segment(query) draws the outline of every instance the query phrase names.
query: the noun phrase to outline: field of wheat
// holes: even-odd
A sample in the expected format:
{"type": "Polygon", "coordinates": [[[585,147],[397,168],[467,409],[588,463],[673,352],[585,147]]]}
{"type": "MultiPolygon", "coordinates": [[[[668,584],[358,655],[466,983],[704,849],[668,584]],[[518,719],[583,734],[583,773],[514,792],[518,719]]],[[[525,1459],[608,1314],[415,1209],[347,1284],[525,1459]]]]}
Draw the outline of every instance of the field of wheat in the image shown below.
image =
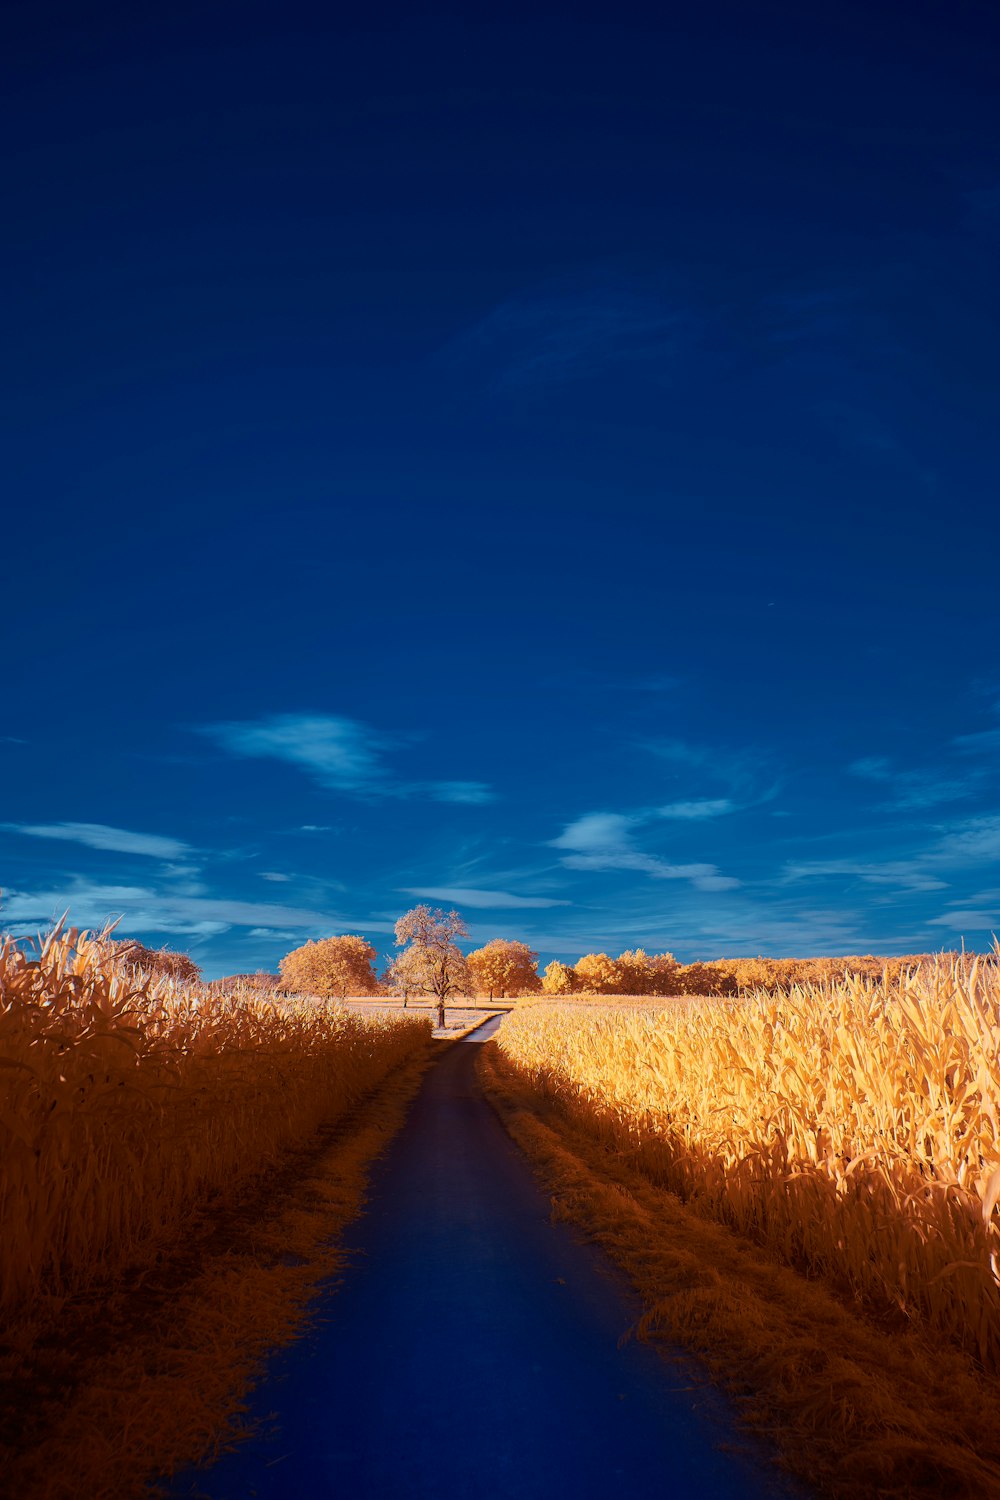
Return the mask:
{"type": "Polygon", "coordinates": [[[306,1144],[320,1125],[337,1120],[399,1064],[430,1046],[430,1025],[422,1018],[351,1015],[338,1006],[309,1007],[250,994],[223,995],[138,970],[106,939],[59,928],[34,948],[8,940],[0,944],[0,1279],[0,1317],[28,1317],[32,1308],[145,1263],[164,1242],[177,1237],[190,1215],[232,1201],[287,1151],[306,1144]]]}
{"type": "Polygon", "coordinates": [[[701,1002],[644,1012],[540,1004],[512,1013],[498,1036],[503,1067],[524,1086],[701,1214],[719,1219],[795,1268],[828,1278],[878,1315],[903,1316],[962,1346],[991,1371],[1000,1368],[1000,1059],[1000,981],[995,964],[942,959],[911,974],[879,982],[858,977],[783,994],[701,1002]]]}

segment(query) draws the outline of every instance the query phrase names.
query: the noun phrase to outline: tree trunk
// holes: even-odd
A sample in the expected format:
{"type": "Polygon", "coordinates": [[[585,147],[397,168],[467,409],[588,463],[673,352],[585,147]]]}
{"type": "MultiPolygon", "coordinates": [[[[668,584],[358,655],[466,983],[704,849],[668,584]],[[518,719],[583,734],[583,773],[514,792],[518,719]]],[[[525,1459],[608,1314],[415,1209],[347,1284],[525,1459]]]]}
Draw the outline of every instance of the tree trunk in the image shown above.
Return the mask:
{"type": "Polygon", "coordinates": [[[438,1029],[444,1029],[445,1025],[445,1002],[443,997],[440,997],[438,1003],[438,1016],[437,1023],[438,1029]]]}

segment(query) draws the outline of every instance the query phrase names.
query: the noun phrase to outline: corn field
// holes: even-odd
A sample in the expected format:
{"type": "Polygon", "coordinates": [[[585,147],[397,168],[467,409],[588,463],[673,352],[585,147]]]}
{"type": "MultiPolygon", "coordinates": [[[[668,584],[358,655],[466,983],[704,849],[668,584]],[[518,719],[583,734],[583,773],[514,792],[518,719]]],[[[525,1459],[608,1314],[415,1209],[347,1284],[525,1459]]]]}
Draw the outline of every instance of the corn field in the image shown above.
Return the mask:
{"type": "Polygon", "coordinates": [[[799,1270],[826,1277],[877,1314],[900,1314],[961,1345],[991,1370],[1000,1369],[1000,1058],[1000,977],[995,963],[942,958],[908,975],[878,981],[858,976],[837,983],[638,1012],[535,1005],[505,1019],[498,1040],[505,1065],[541,1106],[551,1106],[701,1213],[719,1219],[799,1270]]]}
{"type": "Polygon", "coordinates": [[[225,996],[132,969],[103,934],[95,937],[59,927],[33,949],[7,939],[0,944],[0,1316],[25,1316],[38,1298],[56,1298],[149,1260],[161,1243],[177,1236],[193,1212],[232,1200],[287,1150],[306,1144],[321,1124],[335,1121],[394,1067],[429,1046],[430,1024],[420,1019],[353,1016],[337,1008],[301,1006],[248,994],[225,996]]]}

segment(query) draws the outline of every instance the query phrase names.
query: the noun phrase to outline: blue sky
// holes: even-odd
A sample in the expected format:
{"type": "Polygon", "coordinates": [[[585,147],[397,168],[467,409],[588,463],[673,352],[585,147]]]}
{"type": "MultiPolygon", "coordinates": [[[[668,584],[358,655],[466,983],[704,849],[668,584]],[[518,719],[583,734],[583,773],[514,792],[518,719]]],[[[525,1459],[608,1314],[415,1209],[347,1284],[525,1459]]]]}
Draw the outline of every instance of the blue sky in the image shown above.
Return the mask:
{"type": "Polygon", "coordinates": [[[209,974],[266,967],[307,936],[359,930],[386,951],[396,915],[419,899],[461,908],[475,938],[527,938],[547,959],[641,944],[689,959],[737,953],[898,952],[987,943],[1000,924],[1000,665],[995,581],[1000,214],[1000,99],[993,66],[1000,29],[988,7],[710,4],[654,14],[632,6],[376,7],[353,21],[325,7],[204,2],[195,7],[14,7],[5,55],[4,418],[4,688],[0,713],[0,921],[25,932],[61,913],[192,951],[209,974]]]}

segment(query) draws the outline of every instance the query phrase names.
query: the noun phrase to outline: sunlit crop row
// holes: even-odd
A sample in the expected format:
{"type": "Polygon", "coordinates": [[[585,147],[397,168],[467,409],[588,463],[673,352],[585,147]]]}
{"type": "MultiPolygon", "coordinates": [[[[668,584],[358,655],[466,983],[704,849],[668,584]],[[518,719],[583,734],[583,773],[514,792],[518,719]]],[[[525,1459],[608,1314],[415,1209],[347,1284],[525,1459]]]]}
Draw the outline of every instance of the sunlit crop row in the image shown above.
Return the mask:
{"type": "Polygon", "coordinates": [[[336,1008],[215,994],[135,970],[107,941],[57,929],[37,952],[7,939],[0,948],[0,1311],[10,1315],[40,1295],[59,1295],[145,1261],[163,1239],[177,1234],[192,1211],[231,1200],[287,1150],[306,1143],[321,1124],[336,1120],[399,1063],[429,1046],[429,1024],[419,1019],[357,1016],[336,1008]]]}
{"type": "Polygon", "coordinates": [[[857,977],[832,986],[797,989],[790,994],[678,1004],[657,1011],[577,1010],[571,1006],[535,1005],[507,1018],[498,1038],[503,1056],[541,1105],[554,1105],[653,1180],[807,1272],[825,1275],[877,1311],[907,1314],[958,1341],[993,1369],[1000,1368],[1000,1216],[995,1212],[1000,1183],[1000,982],[995,965],[941,960],[908,977],[878,982],[857,977]]]}

